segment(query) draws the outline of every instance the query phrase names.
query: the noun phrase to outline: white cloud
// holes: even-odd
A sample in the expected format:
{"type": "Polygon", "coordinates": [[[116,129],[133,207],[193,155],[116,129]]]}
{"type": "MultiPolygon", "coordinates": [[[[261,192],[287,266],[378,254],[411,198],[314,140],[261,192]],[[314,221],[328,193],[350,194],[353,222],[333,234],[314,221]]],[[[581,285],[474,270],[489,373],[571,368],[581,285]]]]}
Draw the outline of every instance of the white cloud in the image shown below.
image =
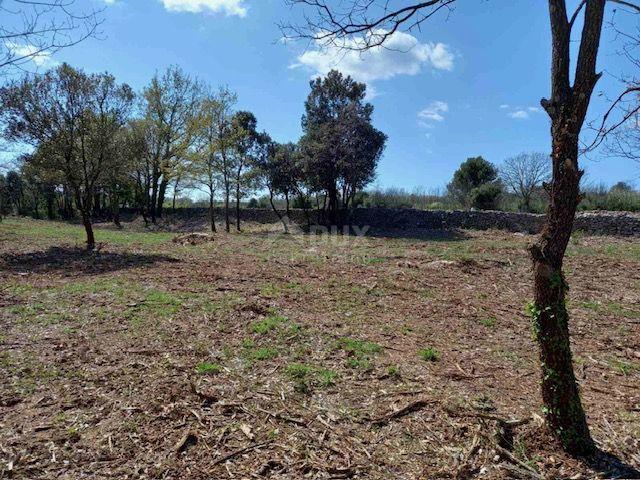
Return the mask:
{"type": "Polygon", "coordinates": [[[51,57],[51,52],[47,51],[40,51],[36,46],[30,45],[23,45],[12,42],[7,42],[5,45],[12,54],[15,59],[20,59],[24,58],[25,61],[30,60],[37,66],[46,68],[55,66],[59,63],[51,57]]]}
{"type": "MultiPolygon", "coordinates": [[[[333,46],[323,47],[318,43],[315,49],[304,52],[290,68],[305,66],[313,70],[316,75],[324,75],[333,69],[337,69],[359,81],[368,83],[378,80],[387,80],[399,75],[417,75],[425,65],[438,70],[452,71],[454,64],[454,56],[447,45],[440,43],[420,43],[417,38],[407,33],[401,32],[395,32],[387,38],[384,46],[376,46],[364,51],[355,51],[358,47],[363,45],[363,39],[351,39],[345,41],[346,50],[333,46]]],[[[385,33],[378,29],[377,34],[385,33]]]]}
{"type": "Polygon", "coordinates": [[[244,0],[161,0],[165,8],[171,12],[180,12],[199,13],[207,11],[218,13],[221,12],[228,16],[234,16],[245,17],[247,13],[247,8],[244,4],[244,0]]]}
{"type": "Polygon", "coordinates": [[[525,119],[529,118],[529,114],[527,111],[523,110],[516,110],[511,112],[510,113],[509,111],[508,116],[515,119],[525,119]]]}
{"type": "Polygon", "coordinates": [[[540,107],[532,106],[525,107],[508,105],[509,104],[503,104],[498,107],[502,110],[507,110],[507,116],[514,119],[529,119],[531,114],[535,114],[542,113],[542,109],[540,107]]]}
{"type": "Polygon", "coordinates": [[[444,118],[443,114],[449,111],[449,107],[447,103],[442,101],[433,101],[429,106],[419,112],[418,113],[418,117],[423,120],[428,121],[442,122],[444,118]]]}

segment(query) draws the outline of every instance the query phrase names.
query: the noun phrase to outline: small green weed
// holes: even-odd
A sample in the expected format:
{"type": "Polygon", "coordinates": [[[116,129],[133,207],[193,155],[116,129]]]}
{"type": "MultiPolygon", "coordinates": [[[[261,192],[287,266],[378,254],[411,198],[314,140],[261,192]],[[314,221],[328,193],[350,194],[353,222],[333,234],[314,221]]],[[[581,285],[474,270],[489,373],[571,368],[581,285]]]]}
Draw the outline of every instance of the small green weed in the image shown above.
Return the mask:
{"type": "Polygon", "coordinates": [[[279,352],[277,348],[273,347],[260,347],[253,350],[248,351],[246,355],[248,359],[255,361],[262,361],[274,358],[278,356],[279,352]]]}
{"type": "Polygon", "coordinates": [[[382,347],[374,342],[348,338],[340,338],[337,344],[338,348],[347,352],[349,356],[347,360],[347,366],[350,368],[368,370],[372,369],[373,365],[372,360],[374,356],[382,351],[382,347]]]}
{"type": "Polygon", "coordinates": [[[496,318],[494,317],[488,317],[480,320],[480,323],[484,326],[488,328],[494,327],[496,324],[496,318]]]}
{"type": "Polygon", "coordinates": [[[197,373],[202,374],[217,374],[222,371],[222,367],[217,364],[209,362],[203,362],[198,364],[196,368],[197,373]]]}
{"type": "Polygon", "coordinates": [[[302,363],[291,363],[285,367],[285,373],[294,383],[294,390],[300,393],[308,393],[314,385],[322,388],[326,388],[335,384],[338,374],[331,370],[317,367],[302,363]]]}
{"type": "Polygon", "coordinates": [[[398,366],[396,365],[389,365],[387,369],[387,375],[390,377],[400,377],[400,370],[398,366]]]}
{"type": "Polygon", "coordinates": [[[423,349],[418,352],[420,357],[424,360],[426,361],[435,362],[439,361],[441,357],[441,355],[439,351],[432,347],[428,347],[423,349]]]}
{"type": "Polygon", "coordinates": [[[269,315],[263,320],[256,322],[251,325],[251,330],[255,333],[262,335],[267,333],[279,327],[283,323],[287,321],[286,317],[279,315],[269,315]]]}

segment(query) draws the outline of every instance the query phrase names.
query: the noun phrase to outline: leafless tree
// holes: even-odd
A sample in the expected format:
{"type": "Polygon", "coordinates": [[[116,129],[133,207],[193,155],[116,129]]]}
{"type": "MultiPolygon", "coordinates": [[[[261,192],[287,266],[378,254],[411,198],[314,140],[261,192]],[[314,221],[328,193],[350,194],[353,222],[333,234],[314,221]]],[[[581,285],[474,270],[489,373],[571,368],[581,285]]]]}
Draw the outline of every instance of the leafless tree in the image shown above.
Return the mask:
{"type": "MultiPolygon", "coordinates": [[[[590,145],[586,145],[585,148],[604,144],[604,153],[612,156],[621,157],[640,162],[640,78],[636,75],[640,68],[640,26],[633,31],[625,31],[617,27],[617,23],[612,21],[608,24],[622,44],[618,53],[627,60],[633,74],[619,78],[620,83],[625,87],[620,95],[612,101],[610,106],[603,118],[597,122],[590,122],[589,127],[597,133],[590,145]]],[[[631,12],[627,9],[622,9],[615,15],[626,16],[631,12]]]]}
{"type": "Polygon", "coordinates": [[[525,211],[531,211],[531,199],[533,195],[551,176],[551,160],[548,154],[537,152],[530,153],[521,153],[505,160],[500,170],[500,175],[501,179],[506,186],[521,199],[521,208],[525,211]]]}
{"type": "MultiPolygon", "coordinates": [[[[568,286],[563,273],[564,254],[572,231],[577,207],[581,199],[579,185],[583,172],[579,167],[579,139],[594,88],[602,73],[595,71],[607,3],[640,13],[640,3],[635,0],[580,0],[573,11],[567,11],[566,0],[548,0],[551,35],[551,95],[540,102],[551,121],[552,179],[548,187],[549,203],[545,224],[537,243],[530,248],[534,272],[535,297],[530,309],[533,319],[542,370],[542,396],[547,423],[567,452],[575,454],[589,454],[595,450],[586,419],[573,369],[565,296],[568,286]],[[573,28],[581,15],[584,19],[580,38],[572,38],[573,28]],[[572,62],[570,50],[577,51],[577,59],[572,62]]],[[[300,26],[282,25],[285,38],[301,38],[321,45],[363,50],[382,45],[398,30],[415,30],[439,13],[452,11],[456,0],[426,0],[421,2],[356,0],[333,2],[326,0],[285,0],[291,5],[304,6],[306,23],[300,26]]],[[[616,124],[608,124],[606,114],[597,135],[602,138],[615,129],[616,124]]],[[[622,98],[634,91],[632,86],[621,93],[622,98]]]]}
{"type": "Polygon", "coordinates": [[[87,8],[85,0],[0,0],[0,74],[9,72],[12,68],[23,69],[26,64],[31,61],[37,66],[45,66],[50,56],[61,49],[69,47],[97,34],[99,26],[102,22],[99,9],[87,8]]]}

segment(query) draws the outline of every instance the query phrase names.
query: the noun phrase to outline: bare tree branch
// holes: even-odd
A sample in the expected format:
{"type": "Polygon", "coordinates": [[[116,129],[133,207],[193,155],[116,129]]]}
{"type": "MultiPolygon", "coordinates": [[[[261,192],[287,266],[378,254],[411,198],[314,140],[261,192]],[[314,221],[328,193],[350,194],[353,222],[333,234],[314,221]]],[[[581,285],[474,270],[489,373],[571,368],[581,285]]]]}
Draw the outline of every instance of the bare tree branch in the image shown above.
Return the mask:
{"type": "Polygon", "coordinates": [[[640,13],[640,6],[639,4],[624,0],[608,0],[609,2],[619,4],[632,9],[639,13],[640,13]]]}
{"type": "Polygon", "coordinates": [[[96,35],[102,22],[100,9],[87,8],[82,0],[0,0],[0,75],[7,74],[13,69],[23,69],[27,63],[32,62],[36,67],[45,67],[50,61],[50,56],[62,49],[70,47],[96,35]]]}
{"type": "Polygon", "coordinates": [[[347,50],[364,50],[383,45],[388,38],[401,28],[407,32],[420,27],[422,23],[443,9],[450,11],[455,0],[429,0],[395,8],[390,8],[391,0],[387,0],[380,5],[371,0],[350,0],[343,9],[330,6],[328,0],[285,0],[290,6],[301,5],[315,10],[313,17],[305,15],[305,25],[283,24],[279,25],[285,39],[302,39],[311,40],[326,46],[332,45],[347,50]]]}

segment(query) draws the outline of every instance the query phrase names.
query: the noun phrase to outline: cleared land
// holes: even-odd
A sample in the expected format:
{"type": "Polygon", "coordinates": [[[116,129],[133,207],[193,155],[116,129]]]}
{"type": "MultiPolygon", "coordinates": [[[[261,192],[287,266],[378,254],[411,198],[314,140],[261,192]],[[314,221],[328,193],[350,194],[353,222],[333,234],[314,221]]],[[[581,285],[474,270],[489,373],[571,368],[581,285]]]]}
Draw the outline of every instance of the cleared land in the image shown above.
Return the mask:
{"type": "MultiPolygon", "coordinates": [[[[623,468],[605,454],[589,465],[563,456],[541,428],[536,351],[525,307],[531,296],[530,264],[525,247],[532,237],[502,232],[444,232],[425,238],[275,236],[255,228],[240,234],[217,234],[215,241],[196,246],[178,246],[171,241],[175,234],[97,229],[97,240],[104,243],[97,254],[82,252],[83,229],[61,223],[8,219],[0,223],[0,474],[17,478],[545,478],[590,478],[623,468]],[[501,418],[521,420],[533,416],[530,422],[514,427],[503,452],[494,436],[501,418]]],[[[575,363],[589,420],[600,447],[630,467],[640,467],[640,241],[575,235],[569,247],[567,270],[575,363]]]]}

